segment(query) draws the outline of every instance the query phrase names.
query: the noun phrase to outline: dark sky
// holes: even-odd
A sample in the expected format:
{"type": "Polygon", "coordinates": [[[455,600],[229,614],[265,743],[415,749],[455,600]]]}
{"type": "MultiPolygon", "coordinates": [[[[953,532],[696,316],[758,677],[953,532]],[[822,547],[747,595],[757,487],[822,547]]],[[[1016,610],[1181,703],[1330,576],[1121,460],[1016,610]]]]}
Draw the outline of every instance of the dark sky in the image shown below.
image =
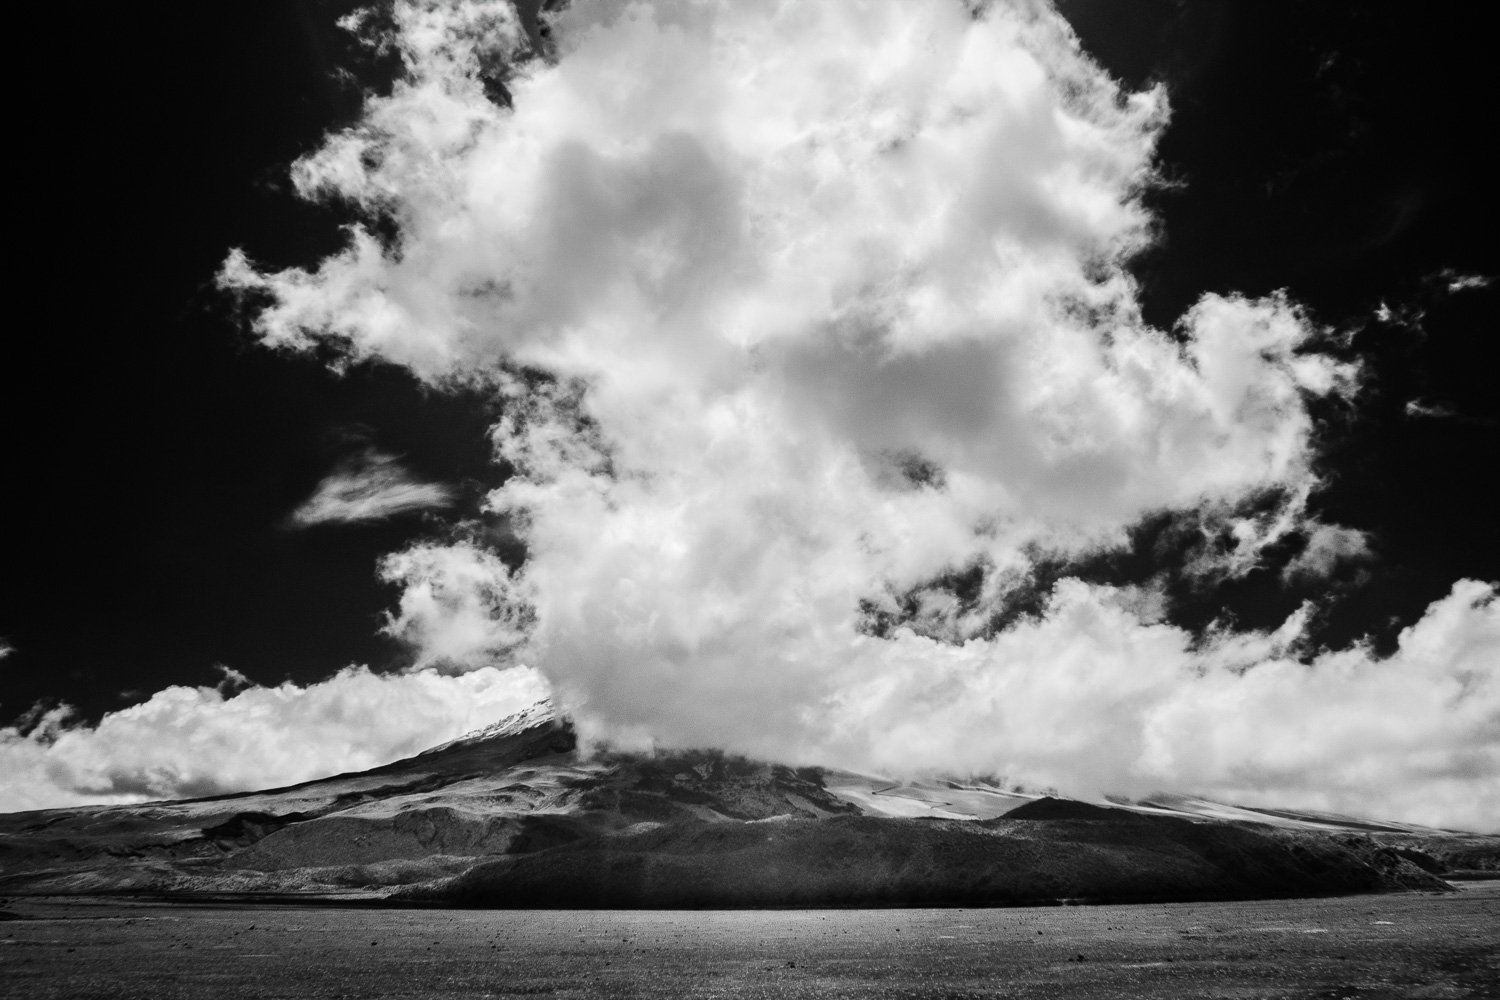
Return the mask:
{"type": "Polygon", "coordinates": [[[280,522],[360,440],[404,459],[415,474],[460,484],[488,471],[484,410],[473,397],[426,393],[395,367],[360,367],[338,378],[312,359],[277,356],[253,344],[212,279],[229,246],[241,246],[267,263],[303,262],[339,244],[338,216],[292,199],[285,176],[290,162],[358,110],[360,89],[340,72],[361,65],[332,22],[351,4],[256,0],[145,12],[115,6],[81,26],[69,97],[26,104],[27,146],[40,154],[28,197],[47,210],[23,215],[21,290],[48,305],[5,340],[3,425],[8,463],[7,550],[0,592],[0,632],[17,650],[0,672],[0,716],[10,718],[40,697],[63,698],[90,716],[140,698],[169,683],[211,683],[214,663],[229,664],[261,682],[317,678],[349,662],[384,663],[399,652],[374,634],[389,596],[374,579],[374,558],[424,529],[420,517],[333,531],[286,532],[280,522]]]}
{"type": "MultiPolygon", "coordinates": [[[[41,699],[70,701],[91,719],[173,683],[212,684],[221,662],[262,683],[317,680],[349,662],[396,666],[404,653],[376,631],[396,592],[375,579],[377,557],[443,526],[419,513],[375,525],[286,530],[285,519],[337,463],[365,446],[400,457],[416,478],[453,484],[464,516],[495,481],[485,430],[493,418],[480,394],[426,392],[399,369],[370,365],[336,375],[308,356],[281,356],[256,346],[212,278],[231,246],[266,264],[309,264],[341,244],[338,211],[297,202],[285,183],[288,164],[358,112],[361,86],[381,86],[391,67],[352,49],[332,22],[352,5],[314,0],[224,0],[167,9],[108,6],[64,30],[35,18],[22,31],[35,88],[19,100],[25,183],[15,202],[18,313],[0,349],[6,543],[0,565],[0,636],[16,649],[0,666],[0,725],[41,699]]],[[[1493,159],[1486,153],[1494,116],[1489,44],[1467,5],[1308,4],[1279,0],[1066,0],[1060,4],[1094,57],[1133,87],[1165,81],[1174,113],[1160,149],[1161,171],[1176,184],[1151,193],[1162,238],[1136,267],[1149,320],[1166,327],[1205,290],[1259,295],[1284,288],[1320,322],[1351,335],[1343,352],[1367,365],[1367,390],[1355,408],[1321,411],[1327,490],[1314,505],[1328,520],[1371,532],[1375,558],[1348,568],[1317,635],[1334,647],[1367,633],[1382,647],[1461,577],[1500,580],[1500,546],[1486,474],[1500,453],[1500,396],[1494,389],[1500,285],[1450,294],[1451,275],[1500,276],[1493,159]]],[[[1225,612],[1245,625],[1277,624],[1309,593],[1282,587],[1271,569],[1207,594],[1179,593],[1181,618],[1200,625],[1225,612]]],[[[1100,579],[1131,577],[1128,558],[1091,569],[1100,579]]]]}

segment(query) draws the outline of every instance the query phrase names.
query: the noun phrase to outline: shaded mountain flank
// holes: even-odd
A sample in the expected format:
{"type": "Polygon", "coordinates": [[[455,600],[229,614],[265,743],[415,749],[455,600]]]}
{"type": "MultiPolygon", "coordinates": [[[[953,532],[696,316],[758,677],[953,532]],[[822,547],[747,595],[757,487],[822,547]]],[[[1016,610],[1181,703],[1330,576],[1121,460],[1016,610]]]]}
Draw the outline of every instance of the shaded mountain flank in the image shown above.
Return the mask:
{"type": "Polygon", "coordinates": [[[570,724],[542,704],[485,730],[387,766],[267,791],[180,801],[0,814],[0,894],[146,894],[156,896],[375,897],[395,903],[508,907],[682,907],[880,905],[995,905],[1072,900],[1151,900],[1302,896],[1448,887],[1440,876],[1452,868],[1500,868],[1500,838],[1326,816],[1248,810],[1178,795],[1107,805],[1032,795],[981,781],[897,781],[826,768],[795,768],[707,751],[581,754],[570,724]]]}

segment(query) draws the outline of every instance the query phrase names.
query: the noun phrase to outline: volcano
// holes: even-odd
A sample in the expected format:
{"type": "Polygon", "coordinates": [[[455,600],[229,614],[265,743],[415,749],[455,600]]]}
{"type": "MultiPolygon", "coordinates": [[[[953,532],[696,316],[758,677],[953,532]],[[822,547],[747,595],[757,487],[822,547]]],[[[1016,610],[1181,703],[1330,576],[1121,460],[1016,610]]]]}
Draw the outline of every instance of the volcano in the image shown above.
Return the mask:
{"type": "Polygon", "coordinates": [[[879,905],[1006,905],[1075,900],[1108,901],[1280,897],[1448,887],[1440,876],[1456,868],[1500,868],[1500,838],[1321,814],[1246,809],[1179,795],[1093,803],[1033,794],[975,780],[900,781],[842,770],[787,766],[708,751],[581,752],[571,724],[543,703],[486,729],[389,765],[278,789],[181,801],[31,811],[0,816],[0,894],[143,895],[171,898],[375,899],[395,903],[513,907],[683,907],[879,905]]]}

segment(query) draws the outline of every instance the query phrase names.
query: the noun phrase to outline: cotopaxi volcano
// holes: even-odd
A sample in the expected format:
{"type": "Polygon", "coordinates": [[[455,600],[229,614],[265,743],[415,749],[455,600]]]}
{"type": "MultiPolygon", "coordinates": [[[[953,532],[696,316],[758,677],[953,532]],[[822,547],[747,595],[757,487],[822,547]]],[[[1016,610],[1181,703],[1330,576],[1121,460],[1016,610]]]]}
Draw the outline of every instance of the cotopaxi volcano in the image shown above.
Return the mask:
{"type": "Polygon", "coordinates": [[[1240,898],[1447,888],[1440,875],[1451,870],[1500,868],[1500,838],[1317,814],[1244,809],[1179,795],[1095,804],[1010,790],[979,780],[902,781],[818,767],[795,768],[706,751],[582,752],[569,722],[543,704],[469,736],[386,766],[273,790],[182,801],[35,811],[0,816],[0,892],[39,894],[245,895],[286,897],[361,896],[416,903],[527,907],[658,907],[1013,904],[1057,901],[1240,898]]]}

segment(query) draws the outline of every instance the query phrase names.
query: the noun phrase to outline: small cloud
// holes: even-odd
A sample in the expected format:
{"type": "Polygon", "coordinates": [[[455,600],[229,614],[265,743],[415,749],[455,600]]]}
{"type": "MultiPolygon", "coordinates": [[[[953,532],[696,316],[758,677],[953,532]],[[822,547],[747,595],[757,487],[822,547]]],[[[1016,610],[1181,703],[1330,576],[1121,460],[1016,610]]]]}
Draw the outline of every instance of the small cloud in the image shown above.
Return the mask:
{"type": "Polygon", "coordinates": [[[1488,287],[1493,282],[1494,278],[1489,276],[1462,273],[1450,268],[1444,268],[1435,276],[1443,283],[1449,293],[1476,290],[1488,287]]]}
{"type": "Polygon", "coordinates": [[[1303,550],[1283,569],[1283,578],[1289,580],[1296,578],[1324,578],[1330,576],[1338,565],[1347,561],[1366,558],[1370,555],[1368,536],[1364,532],[1335,525],[1316,524],[1310,534],[1303,550]]]}
{"type": "Polygon", "coordinates": [[[419,651],[418,666],[465,670],[506,660],[508,652],[523,644],[536,620],[525,584],[514,576],[498,555],[475,545],[463,542],[445,546],[419,545],[386,557],[379,568],[383,581],[403,585],[398,614],[389,615],[382,632],[410,644],[419,651]]]}
{"type": "Polygon", "coordinates": [[[6,640],[0,637],[0,659],[1,661],[15,652],[15,647],[6,640]]]}
{"type": "Polygon", "coordinates": [[[412,511],[448,507],[453,499],[451,491],[446,485],[414,481],[394,457],[371,449],[343,463],[320,483],[312,496],[293,512],[288,519],[291,526],[304,527],[326,523],[357,523],[378,521],[412,511]]]}
{"type": "Polygon", "coordinates": [[[1409,417],[1418,418],[1451,418],[1457,415],[1456,411],[1445,403],[1429,403],[1419,398],[1406,403],[1405,412],[1409,417]]]}
{"type": "Polygon", "coordinates": [[[44,698],[35,702],[23,712],[7,727],[0,729],[0,740],[9,729],[49,745],[77,713],[72,706],[50,699],[44,698]]]}
{"type": "Polygon", "coordinates": [[[253,686],[253,682],[242,672],[221,663],[215,664],[215,668],[221,675],[221,679],[216,688],[221,694],[227,697],[240,690],[253,686]]]}
{"type": "Polygon", "coordinates": [[[1386,325],[1400,327],[1420,333],[1426,314],[1425,310],[1419,306],[1411,303],[1398,303],[1394,307],[1382,300],[1373,314],[1379,322],[1386,325]]]}

